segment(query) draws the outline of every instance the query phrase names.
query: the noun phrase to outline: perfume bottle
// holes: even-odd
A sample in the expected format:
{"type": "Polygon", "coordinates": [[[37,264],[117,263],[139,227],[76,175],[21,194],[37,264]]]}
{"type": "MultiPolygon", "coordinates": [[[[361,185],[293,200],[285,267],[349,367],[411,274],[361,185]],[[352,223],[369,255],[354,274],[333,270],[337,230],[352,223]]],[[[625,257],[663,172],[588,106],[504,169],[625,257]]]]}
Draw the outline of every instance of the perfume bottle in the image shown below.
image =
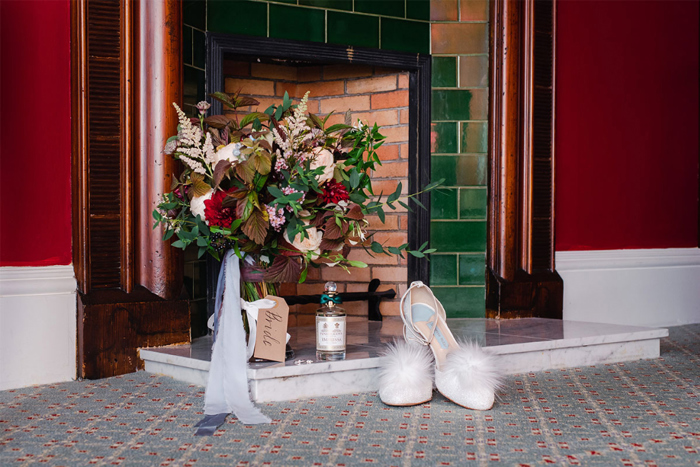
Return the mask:
{"type": "Polygon", "coordinates": [[[335,282],[327,282],[325,285],[325,292],[320,299],[321,307],[316,310],[316,337],[317,359],[322,360],[343,360],[346,355],[346,311],[339,305],[343,302],[337,291],[337,286],[335,282]]]}

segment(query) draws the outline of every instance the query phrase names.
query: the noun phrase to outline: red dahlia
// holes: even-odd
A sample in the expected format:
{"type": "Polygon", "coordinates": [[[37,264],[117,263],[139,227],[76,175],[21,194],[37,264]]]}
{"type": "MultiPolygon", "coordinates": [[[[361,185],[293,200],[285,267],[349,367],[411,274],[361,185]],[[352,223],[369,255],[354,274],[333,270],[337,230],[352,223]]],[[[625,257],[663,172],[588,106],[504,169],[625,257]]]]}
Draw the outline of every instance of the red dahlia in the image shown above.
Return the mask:
{"type": "Polygon", "coordinates": [[[210,226],[218,226],[226,228],[229,228],[235,218],[235,207],[223,207],[222,203],[229,192],[217,191],[212,195],[211,199],[205,201],[205,217],[210,226]]]}
{"type": "Polygon", "coordinates": [[[332,179],[327,181],[323,187],[323,191],[320,196],[321,200],[326,204],[331,203],[337,203],[341,201],[345,201],[349,199],[349,195],[345,186],[332,179]]]}

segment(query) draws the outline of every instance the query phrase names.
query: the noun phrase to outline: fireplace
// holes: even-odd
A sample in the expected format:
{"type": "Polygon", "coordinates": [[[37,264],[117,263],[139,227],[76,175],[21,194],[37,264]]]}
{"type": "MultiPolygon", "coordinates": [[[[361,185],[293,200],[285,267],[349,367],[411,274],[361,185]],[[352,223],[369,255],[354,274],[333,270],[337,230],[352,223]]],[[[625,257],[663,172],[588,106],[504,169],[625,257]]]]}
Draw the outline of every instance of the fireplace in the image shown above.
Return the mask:
{"type": "MultiPolygon", "coordinates": [[[[208,34],[207,93],[218,91],[237,92],[255,97],[260,103],[258,107],[246,109],[263,111],[271,104],[280,102],[285,92],[297,101],[309,90],[309,111],[322,117],[335,110],[328,123],[354,123],[358,118],[381,125],[387,139],[379,154],[383,164],[373,175],[373,184],[376,193],[392,193],[401,182],[404,193],[415,192],[430,182],[430,57],[426,55],[347,47],[322,44],[218,34],[208,34]]],[[[341,292],[365,292],[371,279],[377,278],[382,281],[382,289],[392,288],[400,295],[410,280],[428,281],[428,262],[406,255],[405,259],[383,256],[370,256],[361,248],[355,248],[349,257],[368,263],[368,269],[353,269],[351,275],[339,268],[311,269],[305,284],[283,284],[281,295],[303,295],[320,293],[326,280],[336,280],[341,292]]],[[[404,209],[388,212],[384,225],[373,215],[370,230],[377,232],[374,239],[392,247],[408,242],[409,248],[417,249],[429,239],[430,205],[428,195],[421,195],[419,199],[428,209],[410,212],[404,209]]],[[[292,306],[289,326],[312,324],[315,304],[292,306]]],[[[208,314],[213,312],[213,292],[218,263],[210,259],[207,269],[210,286],[208,314]]],[[[367,306],[363,301],[345,304],[350,315],[367,316],[367,306]]],[[[382,312],[391,315],[398,314],[398,298],[382,302],[382,312]]],[[[220,103],[214,101],[213,114],[224,113],[220,103]]]]}

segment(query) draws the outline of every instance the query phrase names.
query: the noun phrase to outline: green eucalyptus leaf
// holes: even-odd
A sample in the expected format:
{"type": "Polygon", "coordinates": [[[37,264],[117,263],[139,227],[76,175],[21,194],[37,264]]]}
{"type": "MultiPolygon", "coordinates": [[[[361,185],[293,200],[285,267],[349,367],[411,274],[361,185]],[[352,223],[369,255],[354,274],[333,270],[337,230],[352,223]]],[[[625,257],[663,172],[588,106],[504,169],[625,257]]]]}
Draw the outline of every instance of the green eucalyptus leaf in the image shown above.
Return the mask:
{"type": "Polygon", "coordinates": [[[373,241],[370,247],[371,251],[375,253],[384,253],[384,249],[382,245],[379,242],[373,241]]]}

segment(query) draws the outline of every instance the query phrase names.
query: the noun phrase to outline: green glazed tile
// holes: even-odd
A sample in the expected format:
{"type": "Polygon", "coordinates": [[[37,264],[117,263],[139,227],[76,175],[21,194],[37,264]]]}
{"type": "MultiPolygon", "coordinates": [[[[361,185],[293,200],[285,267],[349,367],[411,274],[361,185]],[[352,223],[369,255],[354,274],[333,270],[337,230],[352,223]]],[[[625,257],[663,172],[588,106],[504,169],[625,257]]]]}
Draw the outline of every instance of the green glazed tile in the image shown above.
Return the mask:
{"type": "Polygon", "coordinates": [[[442,304],[445,309],[448,318],[485,318],[485,287],[431,287],[436,297],[442,304]]]}
{"type": "Polygon", "coordinates": [[[193,54],[192,45],[192,28],[185,25],[183,28],[183,65],[192,65],[192,58],[193,54]]]}
{"type": "Polygon", "coordinates": [[[439,188],[431,193],[431,219],[457,219],[457,205],[458,189],[439,188]]]}
{"type": "Polygon", "coordinates": [[[189,114],[193,113],[193,106],[200,101],[205,99],[205,75],[204,71],[193,68],[189,66],[184,66],[183,103],[191,105],[185,105],[183,109],[189,114]]]}
{"type": "Polygon", "coordinates": [[[485,186],[487,181],[487,159],[485,155],[466,155],[462,156],[431,156],[431,175],[432,181],[437,181],[444,178],[443,186],[485,186]]]}
{"type": "Polygon", "coordinates": [[[359,15],[329,11],[327,13],[327,42],[337,44],[373,48],[379,48],[379,18],[366,15],[359,15]]]}
{"type": "Polygon", "coordinates": [[[485,254],[463,255],[459,255],[459,285],[485,285],[485,254]]]}
{"type": "Polygon", "coordinates": [[[260,36],[267,36],[267,12],[268,4],[261,2],[226,0],[218,0],[207,2],[207,31],[216,32],[260,36]]]}
{"type": "Polygon", "coordinates": [[[206,29],[206,0],[183,0],[182,5],[183,23],[202,30],[206,29]]]}
{"type": "Polygon", "coordinates": [[[460,189],[460,212],[459,214],[461,219],[482,219],[486,218],[487,212],[487,190],[475,188],[473,189],[460,189]]]}
{"type": "Polygon", "coordinates": [[[355,11],[359,12],[375,14],[384,16],[405,17],[405,0],[354,0],[354,7],[355,11]]]}
{"type": "Polygon", "coordinates": [[[430,244],[431,248],[436,248],[438,252],[442,253],[455,252],[472,252],[485,251],[486,247],[486,221],[431,221],[431,227],[430,244]]]}
{"type": "Polygon", "coordinates": [[[470,107],[473,93],[469,90],[432,90],[432,109],[431,107],[432,120],[471,120],[470,107]]]}
{"type": "Polygon", "coordinates": [[[429,21],[430,19],[430,0],[407,0],[406,5],[406,17],[413,19],[429,21]]]}
{"type": "Polygon", "coordinates": [[[352,11],[352,0],[299,0],[299,5],[314,6],[314,7],[336,9],[352,11]]]}
{"type": "Polygon", "coordinates": [[[430,282],[431,286],[436,285],[457,285],[457,255],[440,255],[434,254],[430,256],[430,282]]]}
{"type": "Polygon", "coordinates": [[[381,18],[381,49],[427,54],[430,50],[430,27],[429,23],[393,19],[389,18],[381,18]]]}
{"type": "Polygon", "coordinates": [[[438,122],[431,124],[431,152],[436,153],[457,153],[457,122],[438,122]]]}
{"type": "Polygon", "coordinates": [[[486,153],[488,150],[488,127],[487,122],[461,122],[461,138],[460,153],[486,153]]]}
{"type": "Polygon", "coordinates": [[[201,31],[197,30],[192,30],[193,36],[193,65],[199,68],[205,68],[206,64],[206,38],[205,34],[201,31]]]}
{"type": "Polygon", "coordinates": [[[459,82],[459,86],[464,88],[475,87],[488,86],[488,80],[489,64],[488,55],[468,56],[462,56],[459,60],[459,71],[460,77],[459,82]]]}
{"type": "Polygon", "coordinates": [[[432,61],[431,82],[432,87],[457,87],[457,61],[456,57],[433,57],[432,61]]]}
{"type": "Polygon", "coordinates": [[[305,41],[324,42],[325,38],[325,11],[321,10],[288,6],[284,5],[270,4],[270,15],[269,19],[270,37],[305,41]]]}

